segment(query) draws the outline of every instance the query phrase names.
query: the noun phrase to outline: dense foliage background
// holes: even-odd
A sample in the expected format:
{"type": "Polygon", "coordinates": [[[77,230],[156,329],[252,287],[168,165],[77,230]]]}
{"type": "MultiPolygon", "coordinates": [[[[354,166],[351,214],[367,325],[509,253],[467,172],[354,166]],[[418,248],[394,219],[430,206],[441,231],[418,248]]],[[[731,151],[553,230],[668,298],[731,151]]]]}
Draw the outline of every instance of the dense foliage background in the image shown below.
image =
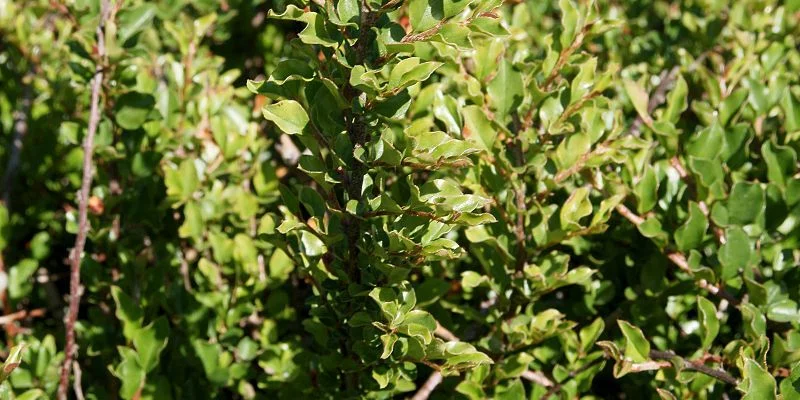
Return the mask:
{"type": "Polygon", "coordinates": [[[627,1],[442,0],[178,1],[114,0],[105,14],[97,0],[0,0],[0,279],[5,368],[0,373],[2,396],[29,400],[55,397],[65,353],[70,276],[68,259],[79,229],[79,203],[88,206],[90,228],[81,266],[82,284],[70,397],[91,399],[318,398],[603,398],[800,399],[800,173],[800,1],[741,0],[627,1]],[[103,72],[99,93],[101,116],[92,151],[93,180],[89,199],[79,196],[95,71],[103,72]]]}

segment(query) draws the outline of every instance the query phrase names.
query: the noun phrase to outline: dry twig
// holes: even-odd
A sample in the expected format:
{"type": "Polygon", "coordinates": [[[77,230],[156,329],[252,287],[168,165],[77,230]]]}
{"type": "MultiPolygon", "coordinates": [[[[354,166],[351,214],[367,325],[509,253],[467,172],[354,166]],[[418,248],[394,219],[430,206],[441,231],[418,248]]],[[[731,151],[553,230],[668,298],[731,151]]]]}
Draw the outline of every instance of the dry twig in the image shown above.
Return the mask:
{"type": "Polygon", "coordinates": [[[78,199],[79,204],[78,227],[75,244],[70,255],[70,287],[69,310],[66,319],[66,334],[65,357],[61,372],[57,398],[61,400],[66,400],[70,373],[74,357],[77,349],[75,337],[75,324],[77,320],[81,296],[80,267],[89,227],[87,218],[88,210],[88,201],[92,182],[93,164],[92,160],[94,143],[94,138],[101,118],[100,103],[100,98],[103,80],[103,66],[106,53],[105,44],[105,24],[109,17],[111,10],[109,0],[102,0],[100,20],[96,30],[97,40],[97,59],[94,78],[92,83],[90,113],[87,132],[83,146],[84,151],[82,180],[80,193],[78,199]]]}

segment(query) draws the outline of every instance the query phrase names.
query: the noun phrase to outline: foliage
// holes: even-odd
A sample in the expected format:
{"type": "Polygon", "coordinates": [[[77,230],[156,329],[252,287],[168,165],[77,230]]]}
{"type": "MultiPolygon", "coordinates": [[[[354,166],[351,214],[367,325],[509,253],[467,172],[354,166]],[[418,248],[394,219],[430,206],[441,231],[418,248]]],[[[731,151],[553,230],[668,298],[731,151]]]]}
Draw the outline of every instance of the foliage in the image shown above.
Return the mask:
{"type": "Polygon", "coordinates": [[[64,315],[69,283],[66,260],[76,233],[83,140],[89,118],[90,84],[97,64],[106,72],[100,95],[104,111],[95,143],[89,241],[82,266],[84,293],[79,317],[76,386],[89,398],[407,398],[432,381],[432,398],[775,398],[800,399],[800,269],[800,179],[797,156],[800,145],[800,1],[638,1],[356,0],[293,2],[255,0],[199,1],[116,0],[103,35],[108,56],[101,60],[96,52],[100,6],[98,1],[0,1],[0,160],[4,170],[0,215],[1,284],[8,359],[0,377],[4,398],[45,399],[54,396],[64,355],[64,315]]]}

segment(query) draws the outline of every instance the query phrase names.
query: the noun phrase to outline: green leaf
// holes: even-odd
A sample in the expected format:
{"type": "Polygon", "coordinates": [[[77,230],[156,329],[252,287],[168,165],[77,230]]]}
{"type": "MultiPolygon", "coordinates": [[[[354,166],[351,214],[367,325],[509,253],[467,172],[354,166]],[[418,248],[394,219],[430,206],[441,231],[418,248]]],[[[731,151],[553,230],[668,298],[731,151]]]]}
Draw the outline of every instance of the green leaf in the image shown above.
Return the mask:
{"type": "Polygon", "coordinates": [[[745,231],[738,227],[733,227],[726,230],[725,234],[727,242],[721,246],[718,257],[722,267],[722,279],[725,280],[736,277],[740,270],[748,266],[752,250],[752,246],[750,240],[745,231]]]}
{"type": "Polygon", "coordinates": [[[685,149],[689,155],[700,159],[713,160],[721,153],[723,147],[725,134],[721,126],[715,122],[710,126],[703,129],[695,135],[685,149]]]}
{"type": "Polygon", "coordinates": [[[768,372],[757,362],[750,358],[745,358],[744,365],[742,373],[744,377],[739,387],[745,394],[742,398],[744,400],[764,400],[777,399],[776,390],[776,382],[773,376],[768,372]]]}
{"type": "Polygon", "coordinates": [[[557,121],[564,111],[564,107],[558,99],[553,97],[548,97],[539,109],[539,116],[542,122],[543,126],[545,126],[550,133],[555,133],[553,128],[556,121],[557,121]]]}
{"type": "Polygon", "coordinates": [[[790,147],[774,145],[770,142],[766,142],[761,148],[762,154],[767,165],[767,174],[769,181],[776,184],[781,188],[785,188],[787,183],[796,172],[797,156],[795,150],[790,147]]]}
{"type": "Polygon", "coordinates": [[[653,168],[649,165],[647,165],[642,176],[634,188],[634,192],[637,198],[637,211],[641,214],[648,212],[655,206],[658,200],[658,182],[656,174],[653,168]]]}
{"type": "Polygon", "coordinates": [[[139,128],[147,121],[148,117],[155,106],[155,100],[151,95],[135,92],[128,92],[117,98],[114,110],[114,116],[118,125],[123,128],[129,130],[134,130],[139,128]]]}
{"type": "Polygon", "coordinates": [[[520,379],[513,379],[497,387],[495,393],[496,393],[494,399],[499,400],[526,400],[525,388],[520,379]]]}
{"type": "Polygon", "coordinates": [[[698,311],[700,326],[700,333],[702,340],[702,348],[708,350],[711,346],[714,340],[718,334],[720,329],[720,323],[716,313],[717,311],[715,305],[709,300],[703,297],[697,297],[698,311]]]}
{"type": "Polygon", "coordinates": [[[680,116],[688,107],[688,102],[687,98],[688,92],[688,86],[682,75],[679,74],[675,82],[675,86],[669,94],[667,98],[667,107],[659,120],[664,121],[668,121],[676,124],[680,118],[680,116]]]}
{"type": "Polygon", "coordinates": [[[283,14],[276,14],[273,10],[269,10],[269,17],[277,19],[299,21],[306,24],[305,28],[297,35],[303,43],[311,45],[319,45],[334,48],[339,44],[337,39],[338,35],[336,30],[329,26],[323,16],[315,12],[307,12],[293,5],[288,5],[283,14]]]}
{"type": "Polygon", "coordinates": [[[560,211],[560,221],[562,229],[567,230],[576,230],[581,228],[580,219],[591,214],[592,210],[592,205],[589,199],[589,189],[586,187],[581,187],[573,192],[565,202],[560,211]]]}
{"type": "Polygon", "coordinates": [[[579,30],[583,29],[583,19],[580,11],[577,5],[571,0],[559,0],[559,7],[561,11],[561,25],[563,30],[560,36],[560,42],[562,49],[566,49],[570,47],[574,40],[579,30]]]}
{"type": "Polygon", "coordinates": [[[140,330],[143,319],[143,314],[141,309],[138,304],[117,286],[111,286],[111,293],[116,305],[116,309],[115,316],[123,323],[123,334],[126,339],[133,340],[140,330]]]}
{"type": "Polygon", "coordinates": [[[301,241],[303,248],[304,253],[310,257],[321,256],[327,252],[327,248],[323,242],[315,235],[307,231],[301,231],[301,241]]]}
{"type": "Polygon", "coordinates": [[[767,309],[767,318],[773,321],[787,323],[793,323],[800,322],[800,313],[798,310],[797,303],[790,299],[783,299],[770,304],[767,309]]]}
{"type": "Polygon", "coordinates": [[[262,113],[267,120],[271,121],[277,125],[279,129],[288,134],[300,134],[308,123],[309,119],[308,115],[301,105],[297,102],[293,100],[285,100],[267,105],[262,108],[262,113]]]}
{"type": "Polygon", "coordinates": [[[638,83],[629,79],[623,79],[623,85],[626,92],[639,116],[646,125],[652,125],[652,119],[649,114],[648,110],[649,96],[643,87],[638,83]]]}
{"type": "Polygon", "coordinates": [[[597,66],[597,57],[593,57],[580,65],[579,72],[570,84],[571,93],[570,98],[570,103],[574,104],[581,100],[583,96],[591,92],[591,88],[595,85],[595,74],[597,66]]]}
{"type": "Polygon", "coordinates": [[[125,347],[118,347],[119,352],[122,360],[116,367],[113,372],[116,377],[122,382],[119,393],[124,398],[133,398],[142,387],[144,385],[146,373],[139,364],[137,353],[132,349],[125,347]]]}
{"type": "Polygon", "coordinates": [[[472,138],[472,140],[486,150],[491,150],[494,145],[497,132],[490,121],[479,106],[472,105],[462,108],[465,123],[463,136],[472,138]]]}
{"type": "Polygon", "coordinates": [[[743,80],[749,89],[748,101],[758,115],[762,115],[766,114],[771,106],[770,98],[767,87],[757,80],[748,77],[743,80]]]}
{"type": "Polygon", "coordinates": [[[0,371],[0,383],[5,382],[14,370],[21,364],[25,352],[26,344],[21,344],[11,348],[9,351],[9,354],[5,361],[4,360],[2,371],[0,371]]]}
{"type": "Polygon", "coordinates": [[[419,57],[409,57],[397,63],[390,73],[387,90],[396,91],[400,89],[411,85],[415,83],[427,80],[434,71],[443,64],[439,62],[420,62],[419,57]]]}
{"type": "Polygon", "coordinates": [[[185,159],[180,164],[177,170],[170,168],[165,168],[165,184],[167,187],[167,193],[173,200],[182,202],[190,200],[199,186],[200,181],[192,159],[185,159]]]}
{"type": "Polygon", "coordinates": [[[759,183],[737,182],[733,187],[729,196],[727,206],[729,213],[729,222],[736,225],[746,225],[755,222],[758,217],[764,210],[764,192],[759,183]]]}
{"type": "Polygon", "coordinates": [[[787,132],[795,132],[800,130],[800,105],[796,99],[792,94],[791,90],[787,87],[784,91],[784,93],[781,99],[781,106],[784,112],[784,126],[787,132]]]}
{"type": "Polygon", "coordinates": [[[522,101],[524,87],[522,74],[513,68],[512,64],[504,58],[500,62],[496,74],[487,87],[487,91],[489,95],[490,103],[496,112],[496,119],[503,122],[508,114],[512,111],[519,107],[522,101]]]}
{"type": "Polygon", "coordinates": [[[690,202],[688,218],[685,223],[675,231],[675,241],[679,250],[685,252],[692,249],[698,248],[701,244],[706,231],[708,227],[708,221],[705,215],[700,208],[698,204],[694,202],[690,202]]]}
{"type": "Polygon", "coordinates": [[[637,327],[623,320],[617,320],[618,324],[626,340],[625,349],[625,357],[634,362],[643,362],[649,359],[650,345],[641,330],[637,327]]]}
{"type": "Polygon", "coordinates": [[[146,373],[151,371],[158,365],[160,355],[166,346],[169,336],[169,323],[165,317],[161,316],[150,324],[139,330],[133,338],[133,342],[139,356],[140,364],[146,373]]]}
{"type": "Polygon", "coordinates": [[[579,333],[580,342],[581,344],[580,348],[583,353],[587,353],[594,345],[597,340],[603,332],[605,328],[605,324],[602,318],[598,318],[589,325],[581,329],[579,333]]]}
{"type": "Polygon", "coordinates": [[[120,43],[124,43],[130,38],[152,24],[152,21],[156,14],[158,8],[153,4],[145,3],[134,7],[124,7],[119,14],[117,21],[117,34],[120,43]]]}
{"type": "Polygon", "coordinates": [[[795,362],[790,368],[791,374],[780,383],[780,393],[783,397],[783,400],[800,400],[800,362],[795,362]]]}

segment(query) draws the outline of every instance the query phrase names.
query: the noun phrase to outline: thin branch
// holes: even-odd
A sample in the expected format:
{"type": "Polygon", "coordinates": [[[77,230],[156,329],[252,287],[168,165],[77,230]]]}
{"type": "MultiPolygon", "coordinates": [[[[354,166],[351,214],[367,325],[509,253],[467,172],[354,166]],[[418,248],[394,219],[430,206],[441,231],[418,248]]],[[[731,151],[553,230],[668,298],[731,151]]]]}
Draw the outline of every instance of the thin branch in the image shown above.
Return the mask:
{"type": "Polygon", "coordinates": [[[444,25],[445,20],[440,20],[436,25],[429,29],[424,31],[417,34],[413,34],[407,35],[401,39],[401,43],[410,43],[427,40],[439,32],[444,25]]]}
{"type": "Polygon", "coordinates": [[[552,387],[555,385],[552,380],[551,380],[543,374],[537,371],[526,370],[522,373],[521,377],[524,379],[544,387],[552,387]]]}
{"type": "Polygon", "coordinates": [[[68,384],[73,360],[77,349],[75,337],[75,325],[78,314],[81,294],[80,271],[82,257],[89,228],[87,219],[89,198],[92,180],[93,166],[92,160],[95,134],[101,118],[100,98],[103,80],[103,66],[106,54],[105,43],[105,25],[111,11],[109,0],[102,0],[100,19],[96,30],[98,55],[94,78],[92,83],[90,113],[87,132],[83,146],[84,156],[81,188],[78,200],[79,204],[78,229],[74,247],[70,255],[70,291],[69,310],[66,320],[66,334],[65,359],[62,366],[58,391],[58,399],[66,400],[68,396],[68,384]]]}
{"type": "Polygon", "coordinates": [[[363,218],[370,218],[382,216],[399,216],[403,215],[414,216],[424,218],[443,223],[451,223],[454,218],[445,219],[437,216],[431,212],[420,211],[410,210],[402,210],[399,212],[390,211],[386,210],[381,210],[379,211],[367,212],[363,214],[363,218]]]}
{"type": "Polygon", "coordinates": [[[558,60],[548,76],[545,80],[543,86],[545,92],[549,91],[551,85],[559,74],[562,68],[572,54],[580,48],[586,35],[593,26],[593,23],[587,23],[582,27],[569,47],[560,52],[558,60]]]}
{"type": "Polygon", "coordinates": [[[410,399],[414,400],[427,400],[431,394],[442,381],[443,377],[439,371],[433,371],[424,384],[420,387],[416,394],[410,399]]]}
{"type": "MultiPolygon", "coordinates": [[[[702,362],[687,360],[682,357],[678,356],[672,351],[664,351],[650,350],[649,357],[655,360],[678,360],[683,364],[682,367],[684,369],[702,373],[732,385],[739,385],[739,380],[727,372],[723,369],[719,369],[706,366],[702,362]]],[[[671,363],[666,367],[672,367],[671,363]]]]}
{"type": "MultiPolygon", "coordinates": [[[[572,43],[569,47],[561,51],[555,65],[546,78],[542,86],[544,92],[548,92],[552,84],[559,75],[562,68],[572,54],[581,47],[587,33],[591,30],[593,23],[586,23],[578,33],[572,43]]],[[[529,128],[533,125],[534,113],[536,109],[532,104],[522,121],[521,132],[529,128]]]]}
{"type": "Polygon", "coordinates": [[[30,311],[26,310],[19,311],[0,316],[0,325],[8,325],[20,320],[44,316],[47,311],[43,308],[39,308],[30,311]]]}
{"type": "Polygon", "coordinates": [[[437,320],[437,326],[434,333],[437,336],[448,341],[460,341],[460,339],[452,333],[452,332],[445,328],[440,324],[439,324],[437,320]]]}
{"type": "Polygon", "coordinates": [[[77,361],[73,361],[74,376],[73,389],[77,400],[84,400],[85,398],[82,388],[81,384],[82,378],[82,371],[78,362],[77,361]]]}

